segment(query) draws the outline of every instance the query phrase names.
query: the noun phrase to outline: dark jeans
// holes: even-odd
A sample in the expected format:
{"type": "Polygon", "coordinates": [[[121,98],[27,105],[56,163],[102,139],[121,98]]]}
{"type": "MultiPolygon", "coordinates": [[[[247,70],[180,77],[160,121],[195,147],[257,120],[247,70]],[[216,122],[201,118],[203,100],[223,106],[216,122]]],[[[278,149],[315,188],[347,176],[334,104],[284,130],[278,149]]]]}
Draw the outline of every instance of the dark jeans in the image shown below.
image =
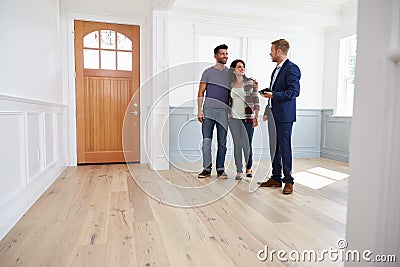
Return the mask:
{"type": "Polygon", "coordinates": [[[276,134],[276,148],[275,153],[272,164],[272,177],[275,181],[286,183],[294,183],[294,180],[292,176],[292,151],[291,144],[292,128],[293,124],[292,122],[284,123],[275,122],[276,134]],[[284,176],[282,180],[282,168],[284,176]]]}
{"type": "Polygon", "coordinates": [[[236,168],[237,173],[243,173],[243,167],[242,150],[244,155],[246,165],[246,169],[251,169],[253,163],[252,150],[252,141],[254,132],[253,123],[251,122],[245,122],[245,120],[232,118],[229,122],[229,127],[233,138],[234,146],[234,156],[236,168]]]}
{"type": "Polygon", "coordinates": [[[203,108],[204,120],[202,124],[202,128],[203,142],[202,146],[203,162],[203,169],[211,172],[212,166],[212,162],[211,149],[214,127],[216,127],[217,131],[217,142],[218,150],[217,148],[216,169],[217,171],[224,170],[224,166],[226,151],[226,144],[228,124],[228,109],[212,108],[203,108]]]}

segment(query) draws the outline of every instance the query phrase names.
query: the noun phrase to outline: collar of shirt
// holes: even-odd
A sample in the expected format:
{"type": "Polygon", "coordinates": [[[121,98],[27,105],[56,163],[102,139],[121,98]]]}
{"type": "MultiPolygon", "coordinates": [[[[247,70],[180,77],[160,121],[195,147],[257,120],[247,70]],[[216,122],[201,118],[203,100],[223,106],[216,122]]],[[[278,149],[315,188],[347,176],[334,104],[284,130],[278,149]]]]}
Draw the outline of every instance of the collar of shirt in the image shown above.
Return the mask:
{"type": "Polygon", "coordinates": [[[279,65],[276,66],[280,68],[281,68],[287,59],[286,57],[279,65]]]}

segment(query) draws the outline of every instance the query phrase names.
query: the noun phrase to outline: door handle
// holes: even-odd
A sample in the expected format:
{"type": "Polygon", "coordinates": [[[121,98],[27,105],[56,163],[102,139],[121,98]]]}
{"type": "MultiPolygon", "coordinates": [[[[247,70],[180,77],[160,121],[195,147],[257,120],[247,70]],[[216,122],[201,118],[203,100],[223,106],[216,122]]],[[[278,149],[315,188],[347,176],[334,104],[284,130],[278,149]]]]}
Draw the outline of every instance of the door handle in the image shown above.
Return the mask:
{"type": "Polygon", "coordinates": [[[135,116],[139,115],[138,114],[138,111],[134,111],[132,112],[129,113],[132,114],[135,116]]]}

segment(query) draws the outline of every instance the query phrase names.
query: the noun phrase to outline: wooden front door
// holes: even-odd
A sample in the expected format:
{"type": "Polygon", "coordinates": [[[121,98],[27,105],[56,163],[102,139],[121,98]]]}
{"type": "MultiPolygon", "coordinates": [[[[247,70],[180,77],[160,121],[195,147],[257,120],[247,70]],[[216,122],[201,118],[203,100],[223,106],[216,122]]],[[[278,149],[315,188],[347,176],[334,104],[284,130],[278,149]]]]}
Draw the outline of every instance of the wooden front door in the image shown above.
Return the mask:
{"type": "Polygon", "coordinates": [[[125,162],[124,151],[129,153],[129,162],[140,162],[140,113],[139,80],[140,30],[139,26],[80,21],[75,21],[75,55],[76,77],[76,100],[78,164],[91,163],[125,162]],[[131,139],[123,147],[122,141],[123,127],[129,127],[129,135],[131,139]],[[125,113],[129,116],[124,123],[125,113]]]}

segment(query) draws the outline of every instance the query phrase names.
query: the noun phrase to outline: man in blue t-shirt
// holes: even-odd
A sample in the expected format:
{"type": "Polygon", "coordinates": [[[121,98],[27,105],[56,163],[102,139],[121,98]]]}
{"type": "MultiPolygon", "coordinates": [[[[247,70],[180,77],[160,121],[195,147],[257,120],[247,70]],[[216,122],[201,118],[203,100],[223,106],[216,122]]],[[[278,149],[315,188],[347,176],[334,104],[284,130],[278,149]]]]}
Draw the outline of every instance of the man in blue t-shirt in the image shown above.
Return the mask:
{"type": "Polygon", "coordinates": [[[216,64],[213,66],[208,68],[203,72],[199,86],[198,97],[198,119],[202,124],[202,129],[203,143],[202,147],[203,161],[203,170],[198,176],[198,178],[205,178],[211,175],[212,164],[211,147],[214,127],[216,126],[217,130],[217,143],[218,145],[216,163],[217,177],[225,179],[228,177],[224,170],[224,164],[226,152],[226,144],[228,124],[229,80],[229,70],[225,65],[228,58],[227,45],[223,44],[218,46],[214,50],[214,56],[216,60],[216,64]]]}

